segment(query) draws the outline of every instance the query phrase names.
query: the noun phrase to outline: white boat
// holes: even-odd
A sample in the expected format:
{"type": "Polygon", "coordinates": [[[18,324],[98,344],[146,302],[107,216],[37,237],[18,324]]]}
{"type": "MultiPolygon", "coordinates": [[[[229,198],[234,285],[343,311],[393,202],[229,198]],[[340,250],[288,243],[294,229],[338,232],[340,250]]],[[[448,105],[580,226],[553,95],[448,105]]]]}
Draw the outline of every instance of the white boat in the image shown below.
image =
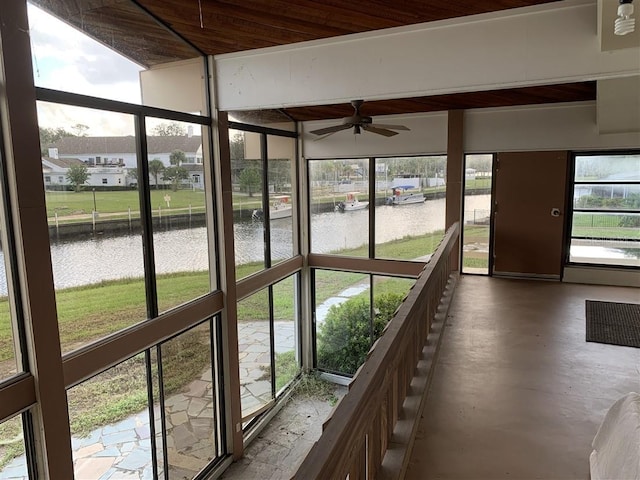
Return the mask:
{"type": "Polygon", "coordinates": [[[281,195],[272,197],[272,202],[270,208],[270,219],[276,219],[290,217],[292,216],[292,204],[290,203],[291,197],[287,195],[281,195]]]}
{"type": "MultiPolygon", "coordinates": [[[[279,195],[271,198],[271,204],[269,210],[269,214],[270,220],[279,219],[289,217],[291,217],[293,212],[292,205],[290,202],[291,198],[289,195],[279,195]]],[[[263,218],[263,211],[260,209],[253,211],[252,216],[253,220],[259,220],[263,218]]]]}
{"type": "Polygon", "coordinates": [[[425,199],[424,195],[420,192],[411,192],[407,193],[407,189],[415,188],[412,186],[397,186],[393,188],[393,196],[387,197],[386,202],[387,205],[403,205],[420,203],[424,203],[425,199]]]}
{"type": "Polygon", "coordinates": [[[361,192],[347,192],[346,196],[344,201],[340,202],[336,205],[335,210],[343,212],[348,211],[352,211],[364,209],[368,207],[369,202],[360,202],[357,195],[361,192]]]}

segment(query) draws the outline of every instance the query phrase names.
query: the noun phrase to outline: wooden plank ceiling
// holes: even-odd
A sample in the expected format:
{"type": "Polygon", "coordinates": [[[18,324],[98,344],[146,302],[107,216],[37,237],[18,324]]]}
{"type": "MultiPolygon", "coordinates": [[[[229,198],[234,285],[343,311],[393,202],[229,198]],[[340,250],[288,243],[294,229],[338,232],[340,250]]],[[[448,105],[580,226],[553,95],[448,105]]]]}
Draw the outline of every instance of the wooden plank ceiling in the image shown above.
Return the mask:
{"type": "Polygon", "coordinates": [[[481,1],[455,0],[377,0],[357,1],[335,0],[209,0],[137,0],[140,4],[205,53],[213,55],[338,36],[421,23],[532,5],[547,3],[555,0],[485,0],[481,1]]]}
{"type": "MultiPolygon", "coordinates": [[[[426,0],[371,0],[360,2],[339,0],[184,0],[30,0],[35,4],[145,67],[177,60],[193,58],[201,54],[215,55],[376,30],[546,3],[559,0],[489,0],[478,2],[463,0],[442,1],[426,0]]],[[[595,100],[595,82],[577,83],[479,92],[366,102],[361,112],[369,116],[474,108],[590,100],[595,100]]],[[[245,112],[234,115],[241,121],[264,121],[288,118],[302,121],[344,117],[352,114],[351,104],[293,108],[277,111],[245,112]]]]}

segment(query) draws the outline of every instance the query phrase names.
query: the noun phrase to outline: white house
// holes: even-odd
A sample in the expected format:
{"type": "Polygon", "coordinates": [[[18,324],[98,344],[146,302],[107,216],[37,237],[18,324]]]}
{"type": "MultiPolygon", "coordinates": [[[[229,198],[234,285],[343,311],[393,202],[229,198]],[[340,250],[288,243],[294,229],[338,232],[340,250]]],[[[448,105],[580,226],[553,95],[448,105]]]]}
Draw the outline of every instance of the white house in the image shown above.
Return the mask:
{"type": "MultiPolygon", "coordinates": [[[[135,179],[128,175],[128,169],[121,165],[95,166],[87,165],[89,176],[85,186],[90,187],[100,186],[103,187],[126,187],[135,182],[135,179]]],[[[42,160],[42,169],[45,188],[50,189],[60,188],[72,185],[67,178],[68,169],[74,165],[86,165],[84,162],[76,158],[60,158],[44,157],[42,160]]]]}
{"type": "MultiPolygon", "coordinates": [[[[57,158],[73,158],[80,159],[88,165],[123,165],[130,168],[137,167],[135,142],[132,136],[109,137],[89,136],[63,137],[55,143],[49,146],[50,150],[57,149],[57,158]]],[[[186,163],[202,164],[201,136],[185,135],[183,136],[147,136],[148,160],[160,159],[166,167],[170,165],[170,153],[178,149],[186,154],[186,163]]]]}
{"type": "MultiPolygon", "coordinates": [[[[133,136],[110,137],[78,136],[62,138],[49,147],[49,160],[56,159],[61,161],[61,168],[65,160],[76,160],[88,166],[91,176],[87,184],[95,186],[128,186],[137,182],[133,176],[127,175],[127,171],[137,167],[136,149],[133,136]]],[[[187,169],[190,177],[181,183],[200,189],[204,189],[202,144],[200,136],[185,135],[183,136],[147,136],[148,161],[159,159],[165,167],[170,166],[170,156],[173,151],[178,150],[184,152],[186,160],[180,165],[187,169]]],[[[45,181],[45,185],[68,184],[65,169],[63,174],[50,176],[51,184],[45,181]]],[[[150,185],[156,185],[155,175],[149,175],[150,185]]],[[[160,185],[165,184],[160,173],[157,180],[160,185]]]]}

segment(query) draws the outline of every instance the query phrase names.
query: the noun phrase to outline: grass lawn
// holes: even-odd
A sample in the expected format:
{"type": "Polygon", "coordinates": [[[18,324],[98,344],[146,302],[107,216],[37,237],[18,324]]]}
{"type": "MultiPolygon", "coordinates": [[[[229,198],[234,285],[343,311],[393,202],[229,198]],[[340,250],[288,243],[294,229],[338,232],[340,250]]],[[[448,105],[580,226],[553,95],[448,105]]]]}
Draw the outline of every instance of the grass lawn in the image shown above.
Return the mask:
{"type": "Polygon", "coordinates": [[[581,227],[574,224],[572,231],[572,236],[587,237],[591,238],[604,239],[616,238],[627,239],[640,239],[640,228],[626,227],[581,227]]]}
{"type": "MultiPolygon", "coordinates": [[[[58,217],[77,214],[89,214],[94,210],[93,192],[85,190],[80,192],[70,192],[46,191],[47,216],[52,218],[56,212],[58,217]]],[[[97,211],[103,213],[127,212],[130,207],[133,212],[139,212],[139,192],[135,190],[124,190],[120,191],[95,191],[95,203],[97,211]]],[[[168,207],[164,199],[165,195],[171,196],[170,208],[185,208],[205,205],[205,193],[198,190],[179,190],[175,192],[168,190],[151,190],[151,206],[154,211],[160,206],[164,209],[168,207]]]]}

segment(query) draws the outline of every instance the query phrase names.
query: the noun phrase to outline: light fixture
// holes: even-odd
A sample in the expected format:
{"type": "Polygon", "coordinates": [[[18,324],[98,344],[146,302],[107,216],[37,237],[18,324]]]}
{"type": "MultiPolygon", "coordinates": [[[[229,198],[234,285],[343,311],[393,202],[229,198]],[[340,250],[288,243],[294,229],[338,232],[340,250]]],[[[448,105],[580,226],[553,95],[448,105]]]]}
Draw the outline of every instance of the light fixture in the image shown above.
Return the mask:
{"type": "Polygon", "coordinates": [[[633,32],[635,28],[635,20],[632,16],[634,11],[633,0],[619,0],[619,4],[617,12],[619,17],[615,19],[614,30],[615,35],[625,35],[633,32]]]}

